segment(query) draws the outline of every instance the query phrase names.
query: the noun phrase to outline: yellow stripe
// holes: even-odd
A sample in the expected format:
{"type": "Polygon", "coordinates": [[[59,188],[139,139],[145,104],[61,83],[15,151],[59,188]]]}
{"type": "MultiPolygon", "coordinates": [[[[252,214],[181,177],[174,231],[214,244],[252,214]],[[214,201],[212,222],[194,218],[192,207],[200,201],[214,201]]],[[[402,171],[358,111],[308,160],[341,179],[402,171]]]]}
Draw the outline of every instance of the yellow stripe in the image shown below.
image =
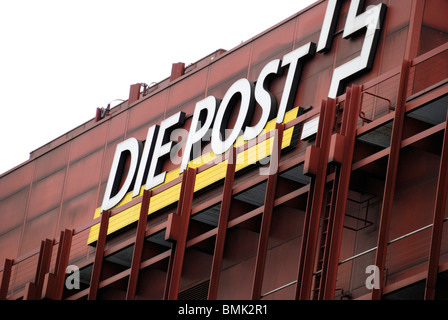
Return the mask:
{"type": "MultiPolygon", "coordinates": [[[[235,170],[238,171],[270,155],[272,149],[273,137],[272,137],[237,154],[237,161],[235,170]]],[[[195,192],[209,186],[225,177],[227,163],[227,159],[197,174],[194,189],[195,192]]],[[[141,202],[131,207],[110,218],[108,230],[107,234],[111,234],[137,221],[140,214],[141,202]]],[[[151,197],[149,211],[149,215],[172,204],[178,201],[180,192],[181,182],[151,197]]],[[[191,168],[197,168],[218,158],[213,152],[209,152],[191,161],[187,166],[191,168]]],[[[282,145],[282,149],[290,146],[293,131],[293,127],[284,131],[282,145]]],[[[99,235],[99,223],[91,227],[88,239],[88,244],[95,242],[99,235]]],[[[165,184],[179,177],[179,167],[166,173],[165,184]]],[[[297,117],[298,108],[296,108],[286,113],[284,123],[286,123],[297,117]]],[[[276,119],[269,121],[260,136],[274,129],[276,124],[276,119]]],[[[126,195],[115,208],[117,208],[127,203],[133,199],[131,190],[126,195]]],[[[234,145],[236,147],[243,146],[246,142],[241,135],[236,141],[234,145]]],[[[100,216],[101,212],[101,206],[95,210],[94,219],[100,216]]],[[[144,187],[142,185],[139,196],[143,194],[144,187]]]]}

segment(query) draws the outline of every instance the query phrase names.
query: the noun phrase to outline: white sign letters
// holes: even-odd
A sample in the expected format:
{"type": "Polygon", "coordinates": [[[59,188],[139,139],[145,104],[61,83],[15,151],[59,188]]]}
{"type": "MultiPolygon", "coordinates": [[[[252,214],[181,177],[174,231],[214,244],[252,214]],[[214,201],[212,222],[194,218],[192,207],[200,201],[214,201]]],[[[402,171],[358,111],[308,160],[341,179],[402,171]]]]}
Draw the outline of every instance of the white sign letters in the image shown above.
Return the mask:
{"type": "MultiPolygon", "coordinates": [[[[279,58],[268,62],[261,71],[255,83],[243,78],[235,81],[220,100],[212,95],[196,103],[184,148],[180,165],[180,174],[184,171],[194,156],[193,152],[207,134],[211,132],[211,149],[217,156],[229,150],[242,133],[245,141],[253,140],[261,133],[267,122],[275,117],[277,123],[282,123],[287,111],[293,107],[300,80],[302,69],[307,60],[311,59],[316,53],[323,54],[330,50],[342,0],[328,0],[327,7],[317,47],[312,41],[279,58]],[[269,90],[270,81],[282,75],[287,69],[287,73],[281,99],[278,105],[275,97],[269,90]],[[227,129],[230,114],[238,102],[241,106],[232,131],[227,129]],[[249,127],[256,104],[261,107],[261,117],[255,125],[249,127]]],[[[149,127],[143,151],[141,142],[134,138],[130,138],[118,144],[114,157],[102,204],[102,211],[110,209],[117,205],[131,189],[133,198],[138,196],[143,183],[147,191],[165,182],[166,173],[162,169],[163,162],[170,153],[174,142],[169,138],[174,129],[183,127],[186,117],[185,113],[179,112],[162,121],[159,125],[149,127]],[[122,183],[126,156],[131,158],[127,176],[122,183]]],[[[328,96],[335,99],[344,88],[343,82],[372,66],[386,8],[384,4],[373,6],[362,12],[364,0],[352,0],[349,8],[342,39],[349,39],[365,30],[364,42],[359,56],[334,69],[328,96]]],[[[305,124],[306,132],[301,138],[305,139],[316,133],[318,120],[312,119],[309,124],[305,124]]]]}

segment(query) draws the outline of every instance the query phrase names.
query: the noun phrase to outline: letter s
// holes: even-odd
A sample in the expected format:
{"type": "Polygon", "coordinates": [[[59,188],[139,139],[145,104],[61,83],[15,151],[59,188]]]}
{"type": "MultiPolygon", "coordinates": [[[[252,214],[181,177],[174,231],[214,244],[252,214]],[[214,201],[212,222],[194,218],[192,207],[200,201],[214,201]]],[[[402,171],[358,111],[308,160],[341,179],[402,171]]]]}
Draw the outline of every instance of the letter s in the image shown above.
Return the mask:
{"type": "MultiPolygon", "coordinates": [[[[343,36],[344,39],[350,38],[358,34],[361,30],[366,29],[366,33],[360,55],[340,66],[335,68],[332,79],[329,92],[329,98],[336,98],[341,92],[343,81],[356,74],[372,67],[375,52],[379,38],[381,26],[385,15],[386,7],[383,3],[369,8],[361,14],[361,10],[364,6],[364,0],[352,0],[349,9],[344,29],[343,36]]],[[[317,51],[321,52],[329,50],[331,46],[331,34],[333,34],[337,21],[337,12],[339,11],[341,0],[329,0],[318,44],[317,51]]]]}

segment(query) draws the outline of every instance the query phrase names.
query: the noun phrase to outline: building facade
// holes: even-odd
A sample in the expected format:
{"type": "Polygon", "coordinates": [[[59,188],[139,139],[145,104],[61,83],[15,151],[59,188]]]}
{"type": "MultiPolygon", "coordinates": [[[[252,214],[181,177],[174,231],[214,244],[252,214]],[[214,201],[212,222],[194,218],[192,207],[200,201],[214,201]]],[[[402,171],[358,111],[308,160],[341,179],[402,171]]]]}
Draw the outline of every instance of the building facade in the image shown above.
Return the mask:
{"type": "Polygon", "coordinates": [[[144,299],[148,300],[203,299],[305,300],[312,299],[445,299],[448,295],[448,239],[446,206],[448,187],[447,111],[448,102],[448,2],[444,0],[321,0],[229,51],[219,50],[188,66],[175,62],[170,77],[152,86],[132,84],[128,100],[110,109],[99,109],[93,119],[32,152],[29,160],[0,176],[0,299],[144,299]]]}

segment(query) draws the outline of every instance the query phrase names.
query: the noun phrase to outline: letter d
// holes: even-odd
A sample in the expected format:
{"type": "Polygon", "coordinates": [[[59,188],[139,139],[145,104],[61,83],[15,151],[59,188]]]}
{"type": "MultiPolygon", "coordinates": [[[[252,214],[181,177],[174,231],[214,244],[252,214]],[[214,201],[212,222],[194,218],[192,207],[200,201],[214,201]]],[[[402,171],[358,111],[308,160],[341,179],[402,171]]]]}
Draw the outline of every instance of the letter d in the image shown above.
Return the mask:
{"type": "Polygon", "coordinates": [[[111,209],[121,201],[128,191],[131,185],[138,165],[141,147],[141,142],[134,138],[130,138],[117,145],[111,169],[102,204],[102,211],[111,209]],[[123,184],[120,189],[120,184],[126,159],[126,153],[129,153],[130,159],[130,165],[128,174],[123,184]]]}

